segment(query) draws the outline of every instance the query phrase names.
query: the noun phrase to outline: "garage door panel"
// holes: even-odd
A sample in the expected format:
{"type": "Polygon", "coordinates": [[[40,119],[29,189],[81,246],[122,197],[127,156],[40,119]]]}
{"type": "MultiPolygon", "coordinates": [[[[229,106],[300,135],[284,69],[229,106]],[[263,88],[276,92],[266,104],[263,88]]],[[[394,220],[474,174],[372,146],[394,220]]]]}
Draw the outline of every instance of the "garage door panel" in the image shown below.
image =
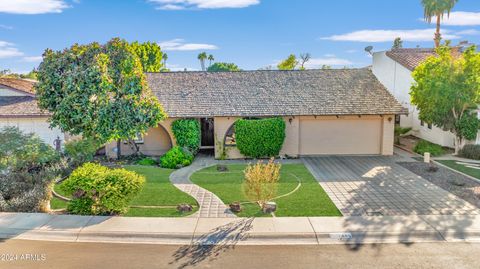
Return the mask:
{"type": "Polygon", "coordinates": [[[334,120],[316,119],[306,119],[300,121],[300,155],[306,155],[351,154],[380,154],[381,150],[381,119],[338,119],[334,120]]]}

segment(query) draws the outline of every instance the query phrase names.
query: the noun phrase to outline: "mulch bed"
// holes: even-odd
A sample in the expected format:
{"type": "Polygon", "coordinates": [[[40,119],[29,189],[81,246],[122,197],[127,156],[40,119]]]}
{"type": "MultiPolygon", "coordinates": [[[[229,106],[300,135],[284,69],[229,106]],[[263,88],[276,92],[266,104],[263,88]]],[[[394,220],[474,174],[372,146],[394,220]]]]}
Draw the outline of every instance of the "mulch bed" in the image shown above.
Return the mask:
{"type": "Polygon", "coordinates": [[[436,185],[449,192],[480,208],[480,183],[477,182],[465,176],[440,166],[432,165],[439,169],[435,172],[429,172],[429,166],[431,165],[421,162],[399,162],[398,164],[436,185]]]}

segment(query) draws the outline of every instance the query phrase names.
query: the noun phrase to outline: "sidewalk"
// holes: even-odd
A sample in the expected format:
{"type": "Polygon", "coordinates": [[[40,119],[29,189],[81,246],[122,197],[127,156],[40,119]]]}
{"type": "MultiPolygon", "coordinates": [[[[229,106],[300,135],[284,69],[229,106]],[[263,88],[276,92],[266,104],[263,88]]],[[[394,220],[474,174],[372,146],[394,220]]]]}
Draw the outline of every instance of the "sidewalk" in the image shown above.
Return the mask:
{"type": "Polygon", "coordinates": [[[425,216],[374,216],[328,217],[240,218],[143,218],[63,215],[53,215],[38,213],[0,213],[0,238],[53,241],[82,242],[148,243],[157,244],[234,245],[325,244],[395,243],[400,242],[461,241],[480,242],[480,216],[437,215],[425,216]]]}

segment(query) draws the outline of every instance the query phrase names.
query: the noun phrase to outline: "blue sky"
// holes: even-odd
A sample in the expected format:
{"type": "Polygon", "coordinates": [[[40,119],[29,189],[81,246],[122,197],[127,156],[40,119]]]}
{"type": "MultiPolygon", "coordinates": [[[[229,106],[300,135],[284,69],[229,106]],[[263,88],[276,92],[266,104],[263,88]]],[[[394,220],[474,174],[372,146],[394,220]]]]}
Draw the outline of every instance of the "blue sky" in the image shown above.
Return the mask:
{"type": "MultiPolygon", "coordinates": [[[[10,69],[16,72],[27,72],[39,64],[42,52],[47,48],[59,50],[76,43],[105,42],[114,36],[132,40],[158,42],[169,55],[168,65],[172,70],[187,69],[192,70],[201,68],[196,57],[199,52],[205,51],[214,55],[217,61],[235,62],[243,69],[256,69],[275,64],[290,53],[298,54],[309,51],[313,58],[308,67],[315,68],[325,64],[336,66],[362,67],[370,64],[371,59],[363,50],[365,46],[372,45],[375,51],[390,49],[393,38],[399,36],[405,40],[404,47],[433,47],[433,26],[422,21],[423,11],[419,0],[388,1],[382,0],[365,0],[361,1],[347,0],[324,1],[314,0],[97,0],[0,0],[0,69],[10,69]]],[[[476,0],[460,0],[449,18],[444,21],[441,32],[455,44],[462,40],[467,40],[473,43],[480,43],[480,3],[476,0]]]]}

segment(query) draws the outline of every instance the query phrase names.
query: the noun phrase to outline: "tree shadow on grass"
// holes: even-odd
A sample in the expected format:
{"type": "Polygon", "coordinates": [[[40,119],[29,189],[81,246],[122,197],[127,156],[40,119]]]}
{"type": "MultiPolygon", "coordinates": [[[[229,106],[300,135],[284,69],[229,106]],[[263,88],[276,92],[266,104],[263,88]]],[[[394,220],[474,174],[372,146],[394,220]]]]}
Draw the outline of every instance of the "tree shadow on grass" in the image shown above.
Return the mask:
{"type": "Polygon", "coordinates": [[[179,264],[177,268],[185,268],[189,266],[194,266],[199,264],[202,262],[215,260],[218,256],[227,251],[234,249],[237,243],[246,239],[248,233],[252,228],[253,217],[247,219],[237,220],[218,227],[197,238],[195,238],[191,245],[183,246],[178,249],[173,255],[174,260],[169,263],[172,264],[179,264]]]}

